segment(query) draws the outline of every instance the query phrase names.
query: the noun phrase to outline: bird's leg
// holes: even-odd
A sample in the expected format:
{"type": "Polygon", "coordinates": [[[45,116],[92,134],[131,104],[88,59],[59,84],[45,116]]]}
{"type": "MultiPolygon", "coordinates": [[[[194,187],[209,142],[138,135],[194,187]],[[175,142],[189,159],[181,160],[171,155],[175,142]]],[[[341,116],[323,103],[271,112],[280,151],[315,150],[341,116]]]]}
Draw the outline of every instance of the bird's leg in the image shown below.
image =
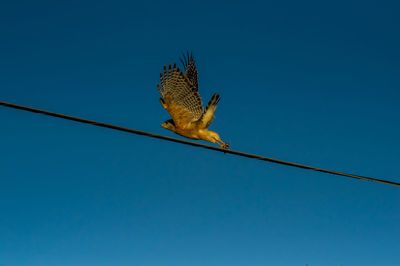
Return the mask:
{"type": "Polygon", "coordinates": [[[217,133],[212,131],[207,130],[207,138],[204,139],[206,140],[215,143],[216,143],[223,149],[229,149],[229,144],[222,141],[217,133]]]}
{"type": "Polygon", "coordinates": [[[230,144],[228,143],[224,143],[222,140],[218,139],[214,139],[216,140],[218,145],[223,149],[229,149],[230,144]]]}
{"type": "Polygon", "coordinates": [[[229,149],[230,145],[231,144],[222,142],[222,146],[220,146],[224,149],[229,149]]]}
{"type": "Polygon", "coordinates": [[[230,148],[230,144],[228,143],[224,143],[223,145],[223,149],[229,149],[230,148]]]}

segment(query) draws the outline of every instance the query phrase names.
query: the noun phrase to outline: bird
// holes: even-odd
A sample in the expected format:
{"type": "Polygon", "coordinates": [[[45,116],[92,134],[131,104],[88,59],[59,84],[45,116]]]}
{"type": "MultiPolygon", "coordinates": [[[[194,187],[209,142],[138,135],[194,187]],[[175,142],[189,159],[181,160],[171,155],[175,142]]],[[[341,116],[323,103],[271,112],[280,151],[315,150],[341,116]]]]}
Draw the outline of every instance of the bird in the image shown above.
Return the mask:
{"type": "Polygon", "coordinates": [[[161,95],[160,100],[161,105],[170,115],[172,119],[166,120],[160,126],[186,138],[204,140],[209,142],[216,143],[223,149],[229,149],[229,144],[222,141],[219,135],[215,132],[207,129],[215,118],[214,113],[221,98],[218,93],[215,93],[204,109],[202,101],[198,89],[198,70],[192,53],[186,52],[181,60],[184,72],[177,67],[175,62],[172,67],[170,63],[168,68],[164,65],[163,70],[160,74],[160,79],[161,87],[157,82],[157,87],[161,95]]]}

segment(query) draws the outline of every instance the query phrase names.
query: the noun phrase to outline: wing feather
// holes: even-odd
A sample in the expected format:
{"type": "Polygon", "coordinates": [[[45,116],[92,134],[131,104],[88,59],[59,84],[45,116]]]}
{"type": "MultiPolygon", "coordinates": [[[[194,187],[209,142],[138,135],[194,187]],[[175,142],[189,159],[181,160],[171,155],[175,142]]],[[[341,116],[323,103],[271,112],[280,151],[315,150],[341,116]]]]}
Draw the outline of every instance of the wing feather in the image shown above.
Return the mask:
{"type": "Polygon", "coordinates": [[[161,88],[157,84],[164,103],[163,107],[168,111],[177,127],[184,129],[190,127],[192,123],[198,120],[202,117],[203,111],[202,102],[199,94],[192,83],[186,75],[176,68],[176,64],[173,67],[170,64],[168,68],[164,65],[164,76],[161,72],[160,75],[161,88]]]}
{"type": "Polygon", "coordinates": [[[181,60],[183,66],[185,70],[185,73],[186,75],[193,85],[193,89],[197,90],[197,92],[199,88],[198,85],[198,72],[197,68],[192,52],[187,51],[186,55],[184,54],[183,53],[183,57],[181,60]]]}
{"type": "Polygon", "coordinates": [[[201,118],[198,123],[199,123],[201,128],[208,128],[211,123],[215,117],[214,114],[217,107],[218,102],[220,101],[220,97],[219,94],[215,93],[207,105],[205,110],[201,118]]]}

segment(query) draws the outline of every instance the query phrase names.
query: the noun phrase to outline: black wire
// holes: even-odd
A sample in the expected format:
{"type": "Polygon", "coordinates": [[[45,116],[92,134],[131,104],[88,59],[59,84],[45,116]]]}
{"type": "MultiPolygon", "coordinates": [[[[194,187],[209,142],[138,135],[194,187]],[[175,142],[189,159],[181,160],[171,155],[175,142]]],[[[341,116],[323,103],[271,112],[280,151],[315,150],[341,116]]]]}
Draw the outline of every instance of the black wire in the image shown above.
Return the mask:
{"type": "Polygon", "coordinates": [[[217,147],[170,137],[123,127],[104,123],[81,118],[66,115],[43,110],[33,108],[14,104],[0,101],[0,105],[16,109],[37,113],[60,118],[97,126],[126,132],[170,141],[189,145],[217,151],[236,155],[249,158],[261,160],[284,165],[305,169],[326,173],[336,175],[348,177],[382,183],[396,186],[400,186],[400,183],[395,182],[386,180],[362,176],[323,169],[295,163],[280,160],[247,153],[232,150],[228,150],[217,147]]]}

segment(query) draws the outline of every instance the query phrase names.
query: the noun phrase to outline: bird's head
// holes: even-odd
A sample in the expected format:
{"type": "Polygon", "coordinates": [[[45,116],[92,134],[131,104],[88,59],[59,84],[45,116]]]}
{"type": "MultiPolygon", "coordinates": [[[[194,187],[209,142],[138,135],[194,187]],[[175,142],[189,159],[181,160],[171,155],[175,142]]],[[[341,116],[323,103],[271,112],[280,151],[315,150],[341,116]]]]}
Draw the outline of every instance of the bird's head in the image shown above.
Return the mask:
{"type": "Polygon", "coordinates": [[[161,127],[165,128],[174,132],[176,131],[176,128],[173,120],[171,119],[166,121],[162,124],[161,123],[161,127]]]}

